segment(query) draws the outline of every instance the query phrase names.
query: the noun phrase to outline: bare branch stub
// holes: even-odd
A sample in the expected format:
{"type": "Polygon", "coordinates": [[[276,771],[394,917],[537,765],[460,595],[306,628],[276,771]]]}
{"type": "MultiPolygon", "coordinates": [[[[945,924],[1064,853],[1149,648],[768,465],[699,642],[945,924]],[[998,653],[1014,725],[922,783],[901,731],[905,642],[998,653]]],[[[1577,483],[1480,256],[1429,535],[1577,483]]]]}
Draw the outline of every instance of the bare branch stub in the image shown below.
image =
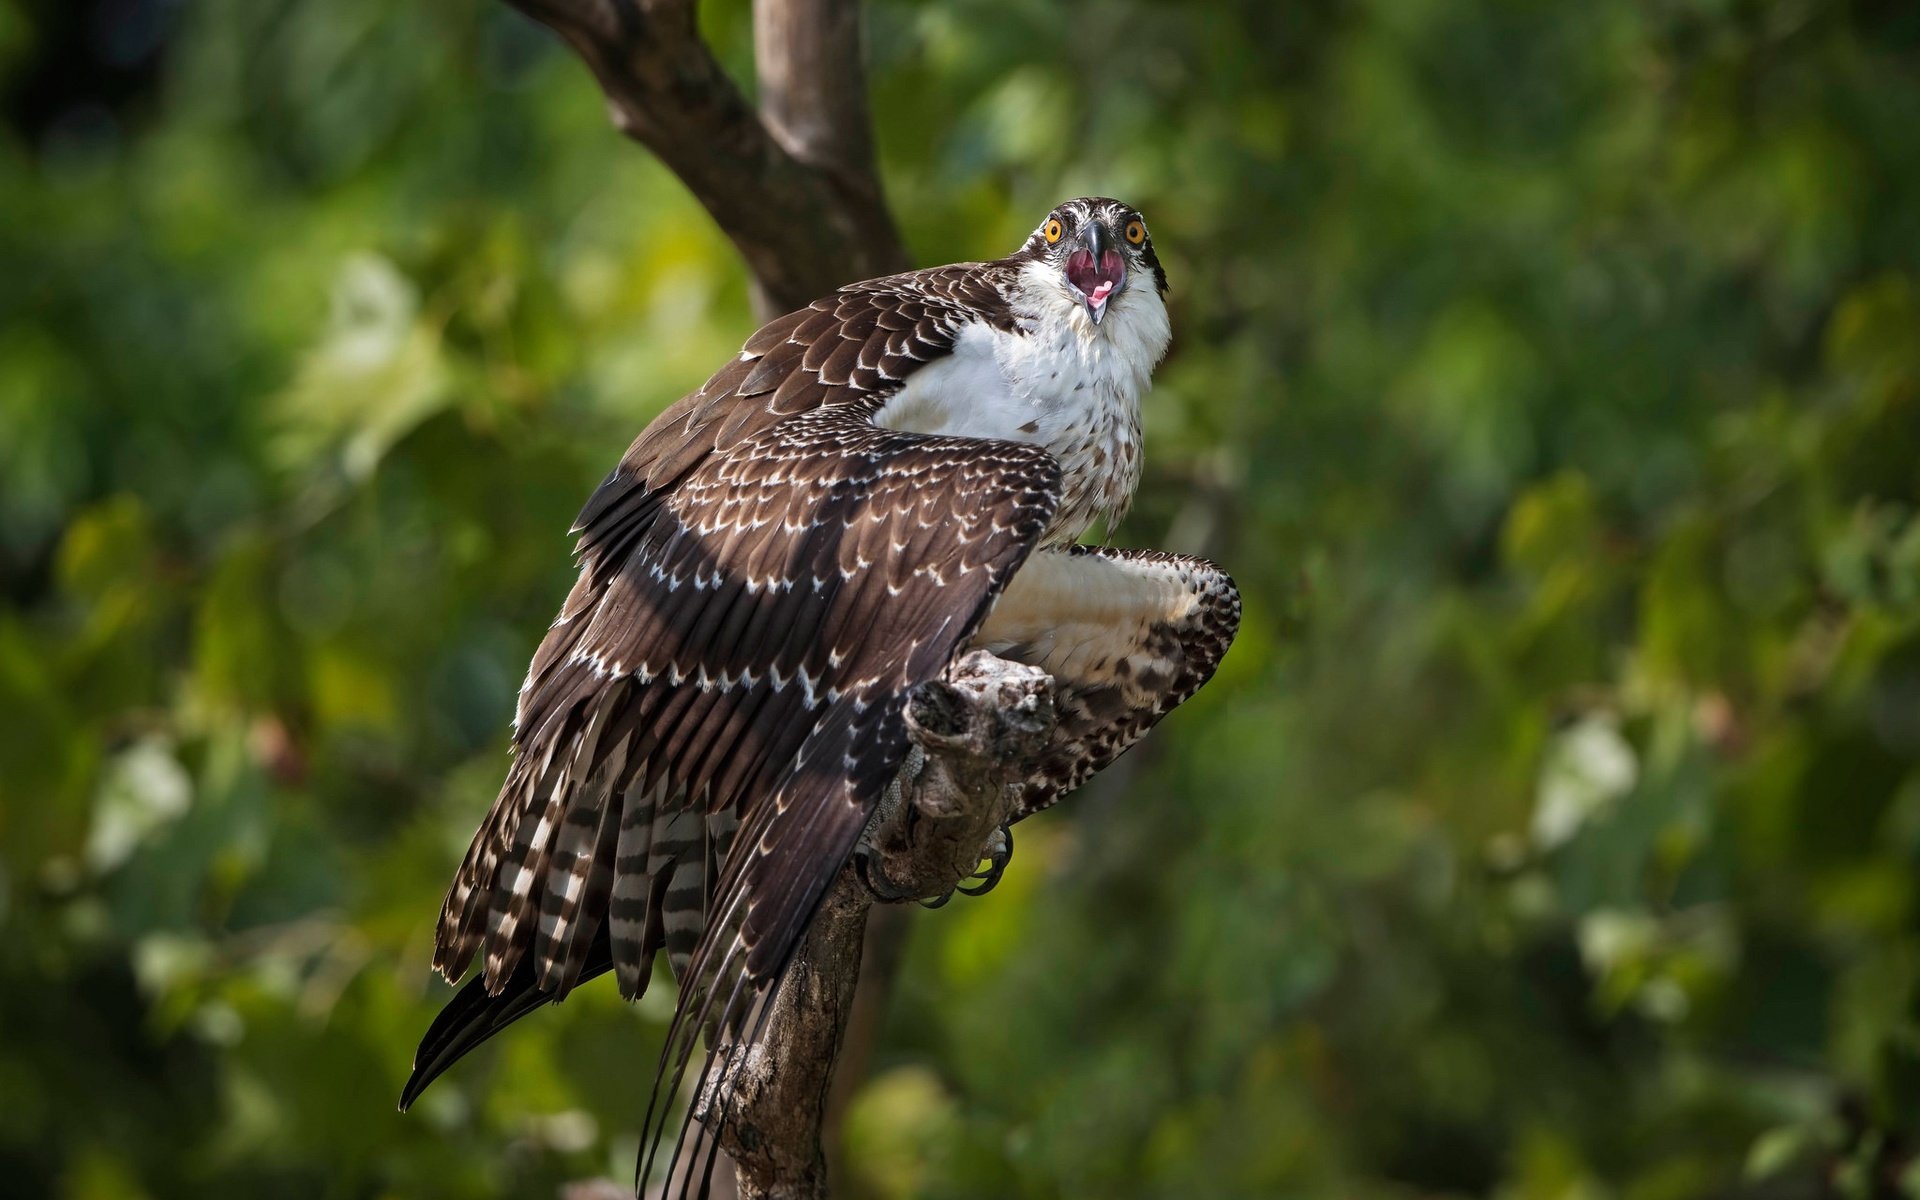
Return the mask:
{"type": "Polygon", "coordinates": [[[847,0],[754,0],[754,16],[757,83],[760,111],[771,133],[794,158],[836,174],[847,188],[868,187],[877,175],[868,110],[861,41],[860,6],[847,0]]]}
{"type": "Polygon", "coordinates": [[[654,152],[681,179],[734,243],[752,273],[763,315],[794,310],[850,281],[907,269],[907,256],[885,203],[875,170],[860,51],[860,15],[857,0],[758,0],[756,54],[768,114],[764,120],[719,64],[699,34],[694,0],[506,0],[512,6],[561,35],[589,67],[607,97],[615,126],[654,152]]]}
{"type": "MultiPolygon", "coordinates": [[[[914,749],[864,840],[875,853],[866,870],[887,888],[925,896],[943,895],[978,868],[987,841],[1008,819],[1029,771],[1054,731],[1053,680],[1043,671],[977,650],[960,659],[945,680],[921,686],[909,701],[909,726],[914,749]]],[[[770,1003],[773,1007],[758,1044],[715,1056],[730,1064],[718,1089],[703,1085],[695,1113],[705,1122],[720,1110],[728,1115],[721,1144],[735,1164],[741,1196],[753,1200],[819,1200],[829,1195],[820,1132],[859,974],[863,926],[874,899],[857,867],[849,866],[835,883],[770,1003]]]]}

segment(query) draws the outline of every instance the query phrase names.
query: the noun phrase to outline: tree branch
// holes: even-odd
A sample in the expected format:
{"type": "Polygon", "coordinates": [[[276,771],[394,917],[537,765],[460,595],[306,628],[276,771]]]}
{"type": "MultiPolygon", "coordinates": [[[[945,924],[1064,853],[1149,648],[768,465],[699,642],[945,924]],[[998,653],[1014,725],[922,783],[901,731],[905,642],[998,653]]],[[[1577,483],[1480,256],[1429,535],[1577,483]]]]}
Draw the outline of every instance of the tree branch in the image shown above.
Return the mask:
{"type": "Polygon", "coordinates": [[[695,0],[507,0],[512,6],[561,35],[585,62],[606,95],[615,127],[653,151],[685,184],[730,238],[751,271],[763,316],[794,310],[852,280],[905,270],[908,259],[886,206],[875,168],[860,57],[860,18],[857,0],[756,0],[756,53],[766,111],[764,121],[721,67],[699,35],[695,0]]]}
{"type": "Polygon", "coordinates": [[[755,56],[760,112],[771,135],[794,160],[820,173],[845,204],[827,215],[846,244],[868,254],[863,267],[849,278],[857,279],[906,270],[910,266],[882,193],[874,152],[864,71],[860,0],[754,0],[755,56]]]}
{"type": "MultiPolygon", "coordinates": [[[[990,839],[1008,821],[1026,777],[1054,732],[1053,681],[1044,671],[975,650],[956,663],[948,680],[923,685],[909,701],[908,719],[913,750],[866,833],[866,875],[885,890],[919,896],[945,895],[977,869],[990,839]]],[[[857,862],[845,869],[829,893],[771,1002],[772,1009],[758,1043],[724,1049],[694,1101],[696,1116],[712,1130],[717,1113],[727,1114],[720,1143],[734,1162],[742,1200],[823,1200],[828,1194],[821,1130],[833,1075],[859,978],[863,929],[874,898],[857,862]]]]}

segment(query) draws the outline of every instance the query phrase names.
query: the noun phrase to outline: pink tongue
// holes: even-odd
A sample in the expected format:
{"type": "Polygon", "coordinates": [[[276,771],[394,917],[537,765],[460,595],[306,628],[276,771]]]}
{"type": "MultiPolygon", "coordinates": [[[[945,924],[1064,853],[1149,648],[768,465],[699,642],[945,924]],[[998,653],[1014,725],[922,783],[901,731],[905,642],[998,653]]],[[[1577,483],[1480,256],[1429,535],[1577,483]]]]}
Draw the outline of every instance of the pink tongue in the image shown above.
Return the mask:
{"type": "Polygon", "coordinates": [[[1109,250],[1103,255],[1100,263],[1096,264],[1088,251],[1081,249],[1071,255],[1066,265],[1067,281],[1094,305],[1103,304],[1124,279],[1124,265],[1119,253],[1109,250]]]}

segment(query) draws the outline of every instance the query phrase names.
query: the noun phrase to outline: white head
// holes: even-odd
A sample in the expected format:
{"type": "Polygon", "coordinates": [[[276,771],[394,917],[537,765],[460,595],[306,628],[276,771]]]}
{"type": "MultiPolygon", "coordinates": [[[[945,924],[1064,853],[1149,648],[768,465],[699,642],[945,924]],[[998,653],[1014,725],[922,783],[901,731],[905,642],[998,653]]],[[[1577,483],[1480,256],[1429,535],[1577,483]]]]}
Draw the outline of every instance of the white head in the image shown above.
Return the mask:
{"type": "Polygon", "coordinates": [[[1091,197],[1067,201],[1054,208],[1010,260],[1020,264],[1023,289],[1038,306],[1055,307],[1050,301],[1079,310],[1090,334],[1105,324],[1110,316],[1149,309],[1164,323],[1163,297],[1168,285],[1143,217],[1137,210],[1117,200],[1091,197]]]}

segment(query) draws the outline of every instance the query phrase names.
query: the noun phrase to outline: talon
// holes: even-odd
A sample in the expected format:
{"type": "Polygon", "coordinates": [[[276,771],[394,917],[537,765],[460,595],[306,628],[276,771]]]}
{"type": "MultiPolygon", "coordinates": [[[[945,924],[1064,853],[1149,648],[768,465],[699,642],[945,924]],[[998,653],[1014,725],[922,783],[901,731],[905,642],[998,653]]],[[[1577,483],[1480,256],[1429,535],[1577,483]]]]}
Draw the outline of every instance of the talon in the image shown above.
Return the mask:
{"type": "Polygon", "coordinates": [[[918,899],[910,890],[897,888],[882,879],[877,879],[871,868],[873,853],[871,846],[862,844],[854,851],[854,863],[862,883],[875,898],[886,903],[897,903],[918,899]]]}
{"type": "Polygon", "coordinates": [[[956,890],[971,896],[985,895],[998,885],[1012,857],[1013,845],[1010,826],[1001,826],[995,833],[987,848],[987,860],[989,864],[986,870],[974,872],[968,879],[981,881],[975,886],[958,886],[956,890]]]}
{"type": "Polygon", "coordinates": [[[1013,847],[1010,827],[1004,825],[995,831],[985,849],[986,867],[967,877],[967,881],[979,881],[968,887],[965,882],[940,895],[928,898],[918,897],[909,890],[896,887],[874,873],[872,866],[875,854],[872,847],[863,843],[855,849],[853,859],[863,885],[881,902],[894,903],[915,900],[927,909],[939,909],[950,903],[956,892],[972,896],[985,895],[997,886],[1011,860],[1013,847]]]}

